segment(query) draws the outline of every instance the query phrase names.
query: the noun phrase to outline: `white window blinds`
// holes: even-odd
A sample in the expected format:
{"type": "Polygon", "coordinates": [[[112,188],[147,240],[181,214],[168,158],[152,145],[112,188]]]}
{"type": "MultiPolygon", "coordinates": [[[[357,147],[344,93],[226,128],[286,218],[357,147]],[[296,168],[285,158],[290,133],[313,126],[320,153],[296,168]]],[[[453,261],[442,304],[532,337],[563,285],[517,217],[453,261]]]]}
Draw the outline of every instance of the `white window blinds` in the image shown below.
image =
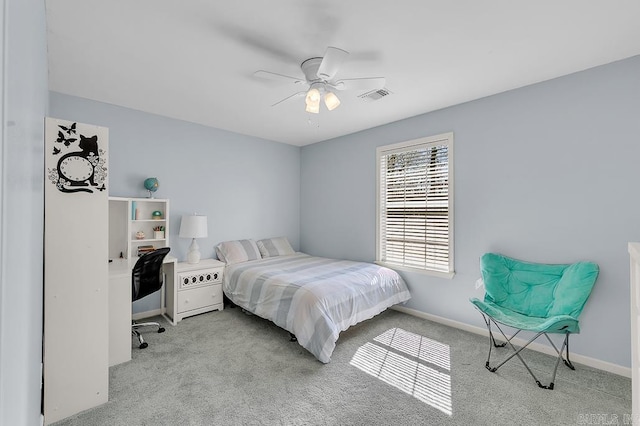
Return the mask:
{"type": "Polygon", "coordinates": [[[447,273],[453,273],[453,260],[452,237],[453,233],[452,158],[453,133],[378,148],[379,221],[378,234],[378,260],[384,263],[418,269],[447,273]]]}

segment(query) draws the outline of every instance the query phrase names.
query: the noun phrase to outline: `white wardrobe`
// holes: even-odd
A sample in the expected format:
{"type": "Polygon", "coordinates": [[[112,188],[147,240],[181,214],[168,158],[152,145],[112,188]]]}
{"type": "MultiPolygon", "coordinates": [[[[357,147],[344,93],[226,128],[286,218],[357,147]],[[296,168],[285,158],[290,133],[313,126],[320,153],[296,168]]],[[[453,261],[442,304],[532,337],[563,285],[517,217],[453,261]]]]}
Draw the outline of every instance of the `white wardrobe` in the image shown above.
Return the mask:
{"type": "Polygon", "coordinates": [[[108,401],[108,366],[109,362],[108,293],[108,129],[70,121],[45,118],[45,184],[44,284],[43,399],[44,422],[49,424],[108,401]]]}

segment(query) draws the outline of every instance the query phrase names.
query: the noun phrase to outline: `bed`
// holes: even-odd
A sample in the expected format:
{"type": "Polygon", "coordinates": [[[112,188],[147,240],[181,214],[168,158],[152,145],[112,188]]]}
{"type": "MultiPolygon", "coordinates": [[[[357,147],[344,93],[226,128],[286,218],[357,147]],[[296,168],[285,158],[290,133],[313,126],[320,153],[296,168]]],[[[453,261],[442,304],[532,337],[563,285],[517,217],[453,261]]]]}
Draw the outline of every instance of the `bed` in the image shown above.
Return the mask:
{"type": "Polygon", "coordinates": [[[411,296],[405,283],[395,271],[375,264],[317,257],[293,251],[287,240],[281,238],[256,241],[248,240],[222,243],[215,248],[219,258],[227,263],[223,281],[223,291],[229,300],[246,311],[271,321],[295,336],[299,344],[324,363],[329,362],[340,332],[355,324],[373,317],[393,305],[406,302],[411,296]],[[227,249],[231,245],[235,245],[235,249],[227,249]],[[238,261],[238,251],[241,255],[238,261]]]}

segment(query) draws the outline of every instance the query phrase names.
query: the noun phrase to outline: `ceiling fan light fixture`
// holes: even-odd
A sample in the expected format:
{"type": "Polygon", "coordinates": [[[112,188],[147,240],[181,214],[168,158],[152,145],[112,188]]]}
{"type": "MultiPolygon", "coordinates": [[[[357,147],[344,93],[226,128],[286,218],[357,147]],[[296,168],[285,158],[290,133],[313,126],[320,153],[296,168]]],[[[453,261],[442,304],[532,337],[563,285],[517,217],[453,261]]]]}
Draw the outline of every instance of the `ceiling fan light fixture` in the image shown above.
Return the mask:
{"type": "Polygon", "coordinates": [[[306,105],[306,109],[305,107],[306,112],[318,114],[319,112],[320,106],[319,102],[311,103],[308,102],[306,105]]]}
{"type": "Polygon", "coordinates": [[[317,88],[313,87],[308,90],[305,100],[306,106],[305,111],[311,113],[315,113],[315,114],[319,113],[321,96],[320,92],[317,88]]]}
{"type": "Polygon", "coordinates": [[[329,111],[331,111],[338,107],[340,105],[340,101],[338,97],[332,92],[328,91],[324,97],[324,101],[326,106],[329,111]]]}
{"type": "Polygon", "coordinates": [[[305,97],[305,110],[310,113],[318,114],[320,110],[320,103],[323,99],[326,107],[330,112],[336,108],[342,103],[334,91],[355,90],[367,92],[381,90],[385,84],[385,77],[362,77],[336,80],[336,76],[344,60],[349,56],[349,52],[336,47],[328,46],[323,57],[314,56],[303,61],[300,66],[305,78],[295,77],[263,70],[255,71],[254,76],[266,79],[284,81],[296,84],[305,84],[306,88],[291,95],[273,104],[275,106],[293,98],[305,97]]]}
{"type": "Polygon", "coordinates": [[[320,99],[320,94],[319,90],[315,88],[311,88],[307,93],[305,101],[307,105],[307,106],[312,105],[319,105],[320,99]]]}

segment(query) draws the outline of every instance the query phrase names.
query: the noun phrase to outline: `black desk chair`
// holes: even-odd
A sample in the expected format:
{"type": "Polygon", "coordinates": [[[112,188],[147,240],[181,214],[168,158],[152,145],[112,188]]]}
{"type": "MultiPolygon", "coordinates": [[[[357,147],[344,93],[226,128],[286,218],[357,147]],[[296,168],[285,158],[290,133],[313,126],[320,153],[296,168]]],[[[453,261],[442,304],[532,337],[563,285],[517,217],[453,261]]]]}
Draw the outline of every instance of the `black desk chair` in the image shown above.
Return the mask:
{"type": "MultiPolygon", "coordinates": [[[[161,289],[163,283],[162,268],[164,259],[171,249],[167,247],[158,249],[143,255],[138,259],[132,271],[132,301],[136,301],[161,289]]],[[[156,322],[150,322],[140,323],[132,322],[132,334],[136,336],[140,343],[139,348],[144,349],[149,345],[144,340],[137,328],[148,326],[153,326],[158,327],[158,333],[162,333],[166,330],[156,322]]]]}

